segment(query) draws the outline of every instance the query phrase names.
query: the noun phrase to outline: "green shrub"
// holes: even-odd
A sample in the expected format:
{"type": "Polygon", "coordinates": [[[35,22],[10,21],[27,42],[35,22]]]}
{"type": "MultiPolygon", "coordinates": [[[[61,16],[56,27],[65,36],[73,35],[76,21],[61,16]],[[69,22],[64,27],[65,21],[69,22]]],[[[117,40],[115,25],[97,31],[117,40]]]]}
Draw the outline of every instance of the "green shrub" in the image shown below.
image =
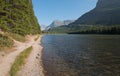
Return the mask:
{"type": "Polygon", "coordinates": [[[11,47],[14,43],[13,40],[12,40],[7,36],[3,36],[5,35],[0,34],[0,50],[1,50],[7,47],[11,47]]]}
{"type": "Polygon", "coordinates": [[[12,33],[6,33],[7,36],[11,37],[16,40],[21,42],[25,42],[25,40],[26,40],[24,36],[18,34],[12,33]]]}

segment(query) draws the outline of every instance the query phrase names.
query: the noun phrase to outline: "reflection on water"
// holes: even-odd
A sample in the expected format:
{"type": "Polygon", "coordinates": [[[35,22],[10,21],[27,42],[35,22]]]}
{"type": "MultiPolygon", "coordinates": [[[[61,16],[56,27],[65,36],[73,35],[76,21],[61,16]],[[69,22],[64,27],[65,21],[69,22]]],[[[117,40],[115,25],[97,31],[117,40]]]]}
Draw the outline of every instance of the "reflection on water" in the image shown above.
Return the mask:
{"type": "Polygon", "coordinates": [[[45,76],[120,76],[120,36],[115,35],[111,36],[113,35],[45,35],[42,40],[42,44],[44,48],[43,55],[43,61],[44,69],[46,70],[45,74],[47,75],[45,76]]]}

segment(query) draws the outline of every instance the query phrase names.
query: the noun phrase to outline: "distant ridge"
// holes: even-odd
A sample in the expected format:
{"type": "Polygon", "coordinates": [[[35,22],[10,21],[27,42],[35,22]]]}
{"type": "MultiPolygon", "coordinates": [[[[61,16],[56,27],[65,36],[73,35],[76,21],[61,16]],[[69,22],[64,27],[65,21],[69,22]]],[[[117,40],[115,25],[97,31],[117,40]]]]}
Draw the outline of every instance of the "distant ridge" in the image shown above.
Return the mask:
{"type": "Polygon", "coordinates": [[[98,0],[98,2],[95,8],[89,12],[83,15],[74,22],[71,24],[69,25],[78,25],[82,24],[89,25],[120,25],[120,0],[98,0]]]}
{"type": "Polygon", "coordinates": [[[63,26],[67,25],[75,21],[73,20],[66,20],[62,21],[58,20],[54,20],[50,25],[46,27],[46,30],[51,29],[56,27],[63,26]]]}

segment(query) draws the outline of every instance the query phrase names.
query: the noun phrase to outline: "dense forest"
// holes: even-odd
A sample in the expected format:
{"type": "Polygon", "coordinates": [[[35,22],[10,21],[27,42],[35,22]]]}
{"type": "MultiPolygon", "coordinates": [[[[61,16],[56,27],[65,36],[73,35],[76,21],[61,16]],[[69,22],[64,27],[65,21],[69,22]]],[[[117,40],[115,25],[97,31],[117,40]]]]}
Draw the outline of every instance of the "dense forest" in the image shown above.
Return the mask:
{"type": "Polygon", "coordinates": [[[32,0],[0,0],[0,28],[2,31],[14,33],[21,35],[24,35],[22,36],[29,34],[36,34],[40,33],[40,27],[34,14],[32,3],[32,0]]]}
{"type": "Polygon", "coordinates": [[[70,34],[120,34],[120,26],[108,26],[110,27],[106,26],[93,26],[87,29],[83,30],[82,30],[71,32],[67,33],[70,34]]]}

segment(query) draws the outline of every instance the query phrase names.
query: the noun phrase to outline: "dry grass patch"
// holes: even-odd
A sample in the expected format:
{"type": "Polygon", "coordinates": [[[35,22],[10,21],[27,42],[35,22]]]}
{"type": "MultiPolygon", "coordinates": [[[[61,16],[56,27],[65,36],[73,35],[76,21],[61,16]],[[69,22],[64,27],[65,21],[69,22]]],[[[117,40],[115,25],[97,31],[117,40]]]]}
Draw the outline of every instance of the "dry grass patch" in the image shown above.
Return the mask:
{"type": "Polygon", "coordinates": [[[38,40],[40,36],[39,35],[33,40],[36,41],[38,40]]]}

